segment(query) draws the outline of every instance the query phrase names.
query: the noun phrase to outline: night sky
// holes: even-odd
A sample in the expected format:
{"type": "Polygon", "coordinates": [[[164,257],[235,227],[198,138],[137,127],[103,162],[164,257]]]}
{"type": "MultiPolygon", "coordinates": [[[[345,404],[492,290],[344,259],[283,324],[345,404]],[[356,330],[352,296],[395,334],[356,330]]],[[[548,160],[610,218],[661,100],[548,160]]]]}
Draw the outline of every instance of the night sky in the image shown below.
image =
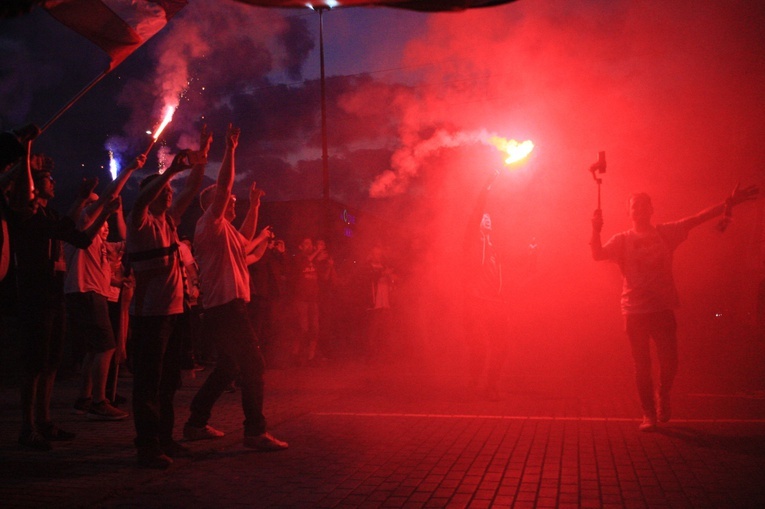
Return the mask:
{"type": "MultiPolygon", "coordinates": [[[[503,165],[502,155],[485,141],[490,134],[536,143],[528,161],[500,177],[489,199],[497,237],[507,260],[519,333],[536,353],[529,358],[554,369],[571,356],[602,359],[614,352],[606,346],[621,334],[618,309],[619,273],[613,265],[592,263],[587,244],[598,189],[588,169],[603,149],[609,165],[602,184],[605,238],[629,227],[625,206],[630,192],[644,191],[653,196],[656,222],[675,220],[722,201],[735,185],[763,184],[765,115],[765,7],[761,1],[519,1],[502,6],[456,13],[426,14],[383,8],[337,9],[324,14],[331,198],[392,221],[418,240],[419,281],[439,296],[455,293],[456,247],[481,180],[503,165]],[[537,243],[535,271],[528,264],[531,242],[537,243]],[[584,340],[606,329],[608,338],[584,340]]],[[[59,120],[35,143],[35,149],[54,156],[60,196],[68,197],[82,176],[98,175],[105,182],[108,148],[124,161],[142,150],[160,117],[165,98],[187,88],[175,117],[147,165],[147,172],[179,148],[195,147],[197,127],[205,121],[216,134],[208,176],[214,180],[228,122],[243,128],[237,160],[240,195],[253,179],[267,191],[266,200],[322,198],[317,12],[255,8],[234,3],[190,1],[190,5],[59,120]]],[[[676,253],[676,272],[688,337],[694,335],[701,352],[714,352],[712,331],[754,328],[757,285],[763,276],[762,200],[736,208],[733,225],[722,235],[709,223],[698,228],[676,253]]],[[[0,22],[0,129],[32,121],[41,124],[106,66],[105,55],[38,9],[31,14],[0,22]]],[[[743,365],[761,357],[761,351],[749,343],[730,350],[743,365]]],[[[448,312],[452,305],[446,297],[418,305],[448,312]]],[[[699,370],[713,364],[714,353],[696,355],[699,370]]],[[[126,204],[134,194],[136,181],[126,188],[126,204]]]]}

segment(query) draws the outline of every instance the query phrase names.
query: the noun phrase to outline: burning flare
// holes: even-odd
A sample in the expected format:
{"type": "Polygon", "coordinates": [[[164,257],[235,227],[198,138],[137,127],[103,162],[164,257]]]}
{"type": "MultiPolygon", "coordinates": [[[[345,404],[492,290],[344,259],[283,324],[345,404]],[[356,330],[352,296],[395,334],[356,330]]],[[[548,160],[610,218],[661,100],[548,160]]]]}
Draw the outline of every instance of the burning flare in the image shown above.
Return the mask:
{"type": "Polygon", "coordinates": [[[176,106],[168,105],[165,109],[165,113],[162,121],[159,126],[156,130],[152,137],[153,137],[154,141],[157,141],[160,135],[165,128],[172,120],[174,114],[176,110],[176,106]]]}
{"type": "Polygon", "coordinates": [[[117,160],[114,156],[113,150],[108,150],[109,162],[109,170],[113,181],[117,178],[119,171],[119,165],[117,160]]]}
{"type": "Polygon", "coordinates": [[[151,142],[144,152],[144,156],[148,156],[149,153],[158,139],[160,135],[167,125],[170,123],[178,106],[168,105],[165,108],[165,113],[162,121],[152,136],[151,142]]]}
{"type": "Polygon", "coordinates": [[[496,136],[492,136],[489,140],[489,142],[502,152],[506,153],[508,157],[504,160],[506,165],[510,165],[526,158],[532,151],[534,147],[533,141],[529,140],[519,142],[513,139],[508,140],[504,138],[496,136]]]}

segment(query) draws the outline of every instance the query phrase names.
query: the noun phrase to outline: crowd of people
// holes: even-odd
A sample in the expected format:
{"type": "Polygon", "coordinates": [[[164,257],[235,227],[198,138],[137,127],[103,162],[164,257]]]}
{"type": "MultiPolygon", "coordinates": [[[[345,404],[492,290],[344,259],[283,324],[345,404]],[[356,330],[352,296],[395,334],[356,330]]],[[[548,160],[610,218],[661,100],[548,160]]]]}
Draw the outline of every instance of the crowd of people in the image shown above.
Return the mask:
{"type": "MultiPolygon", "coordinates": [[[[320,345],[329,325],[331,290],[338,276],[325,241],[306,237],[298,244],[296,256],[289,256],[284,240],[275,238],[270,226],[257,228],[262,191],[254,182],[249,189],[249,207],[238,228],[234,227],[236,197],[233,193],[239,130],[231,125],[225,134],[225,151],[216,184],[200,191],[213,138],[205,127],[200,131],[199,148],[180,150],[166,170],[141,179],[139,193],[128,214],[123,213],[121,193],[129,179],[146,164],[146,155],[139,155],[96,195],[98,179],[84,179],[67,215],[60,215],[49,203],[55,196],[54,163],[51,157],[33,153],[32,144],[39,131],[31,125],[0,134],[0,217],[2,221],[0,278],[17,296],[18,331],[2,330],[2,334],[21,334],[22,355],[20,385],[22,417],[18,444],[33,450],[50,451],[53,442],[75,439],[75,434],[56,425],[51,419],[50,406],[56,375],[65,351],[72,351],[81,379],[79,396],[72,404],[72,412],[98,421],[118,421],[133,417],[138,465],[149,468],[166,468],[178,457],[189,456],[189,450],[174,438],[174,394],[182,383],[183,370],[212,369],[191,403],[191,415],[183,427],[184,440],[215,439],[225,434],[208,424],[215,403],[224,391],[241,391],[245,446],[258,450],[282,450],[289,445],[268,433],[263,413],[265,356],[292,366],[305,366],[326,361],[326,348],[320,345]],[[203,210],[191,238],[179,239],[178,228],[187,208],[197,201],[203,210]],[[123,405],[129,398],[116,392],[120,368],[132,374],[131,412],[123,405]],[[176,193],[170,183],[174,176],[187,172],[182,188],[176,193]],[[293,335],[283,333],[292,316],[298,326],[293,335]]],[[[374,305],[375,282],[370,281],[370,302],[374,305]]]]}
{"type": "MultiPolygon", "coordinates": [[[[97,195],[98,179],[84,179],[71,209],[63,216],[50,205],[55,195],[54,164],[52,158],[31,151],[39,130],[32,124],[0,135],[0,280],[11,278],[17,301],[18,332],[23,346],[20,387],[22,416],[18,443],[32,450],[50,450],[53,442],[75,439],[75,434],[56,425],[49,414],[52,392],[66,341],[80,364],[81,388],[72,410],[94,420],[119,421],[132,415],[120,406],[128,398],[116,392],[118,371],[127,368],[132,375],[131,405],[138,464],[161,470],[191,452],[174,438],[174,396],[182,381],[182,371],[210,364],[211,370],[192,402],[182,435],[186,441],[221,438],[225,433],[209,425],[215,403],[225,391],[239,390],[244,418],[243,446],[263,451],[284,450],[289,444],[269,434],[263,410],[266,364],[277,359],[293,367],[320,364],[327,358],[328,333],[336,319],[332,304],[338,274],[325,240],[305,236],[292,256],[268,226],[258,227],[262,190],[253,182],[249,188],[248,209],[235,228],[237,197],[233,194],[240,130],[230,125],[225,134],[225,153],[214,185],[201,189],[213,135],[203,126],[197,148],[180,150],[166,170],[143,178],[129,213],[123,214],[121,193],[129,179],[147,163],[141,154],[97,195]],[[203,210],[191,238],[179,239],[178,230],[186,210],[197,201],[203,210]],[[176,194],[171,179],[187,172],[181,189],[176,194]],[[283,334],[289,322],[295,324],[294,334],[283,334]]],[[[631,229],[601,244],[602,212],[595,211],[591,243],[593,259],[618,262],[624,276],[622,304],[644,418],[639,429],[649,431],[670,418],[670,392],[677,369],[676,292],[672,276],[672,253],[694,227],[719,215],[729,218],[732,207],[757,196],[758,188],[735,189],[725,202],[677,222],[652,225],[652,203],[647,194],[635,194],[630,200],[631,229]],[[656,344],[661,370],[659,387],[652,387],[649,345],[651,339],[656,344]]],[[[498,174],[493,172],[483,186],[465,232],[463,268],[464,320],[471,384],[490,396],[495,393],[507,352],[506,281],[485,201],[498,174]]],[[[393,298],[397,275],[380,246],[373,247],[365,262],[359,299],[368,319],[361,350],[370,361],[397,347],[391,337],[393,298]]]]}

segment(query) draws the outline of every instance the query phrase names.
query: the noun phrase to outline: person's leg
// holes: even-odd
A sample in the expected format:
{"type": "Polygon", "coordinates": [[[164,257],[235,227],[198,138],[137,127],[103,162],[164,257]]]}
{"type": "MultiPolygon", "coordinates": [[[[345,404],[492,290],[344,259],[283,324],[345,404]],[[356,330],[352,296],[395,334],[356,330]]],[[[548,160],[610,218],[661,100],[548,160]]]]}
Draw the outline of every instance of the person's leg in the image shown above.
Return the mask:
{"type": "Polygon", "coordinates": [[[649,319],[644,315],[626,315],[626,330],[631,348],[634,366],[637,389],[647,428],[651,421],[655,425],[656,416],[654,400],[653,385],[651,374],[650,346],[649,342],[650,336],[648,324],[649,319]]]}
{"type": "Polygon", "coordinates": [[[159,389],[159,406],[160,416],[159,439],[161,446],[174,443],[173,439],[174,419],[175,415],[174,408],[174,397],[181,384],[181,370],[185,353],[185,346],[183,334],[176,332],[177,321],[181,315],[175,315],[172,319],[172,329],[162,361],[161,379],[159,389]]]}
{"type": "MultiPolygon", "coordinates": [[[[238,368],[236,364],[226,351],[217,342],[218,360],[213,370],[207,378],[193,399],[190,406],[191,413],[186,425],[195,428],[206,428],[214,405],[236,377],[238,373],[238,368]]],[[[208,320],[207,315],[204,320],[208,320]]]]}
{"type": "Polygon", "coordinates": [[[678,369],[677,330],[675,315],[671,310],[657,315],[652,330],[652,334],[656,347],[660,370],[660,377],[658,391],[658,417],[661,422],[668,422],[671,416],[670,395],[678,369]]]}
{"type": "Polygon", "coordinates": [[[81,380],[79,400],[88,400],[92,399],[93,393],[93,380],[92,376],[93,366],[93,352],[87,352],[84,356],[81,365],[81,380]]]}
{"type": "Polygon", "coordinates": [[[91,374],[91,378],[93,381],[93,401],[98,403],[109,399],[106,393],[106,388],[111,361],[114,353],[114,348],[105,351],[96,353],[92,355],[91,374]]]}
{"type": "Polygon", "coordinates": [[[170,317],[148,317],[130,316],[131,324],[133,328],[132,343],[133,369],[133,410],[136,433],[135,444],[137,448],[159,448],[160,413],[160,384],[162,380],[164,355],[172,330],[173,322],[170,317]]]}

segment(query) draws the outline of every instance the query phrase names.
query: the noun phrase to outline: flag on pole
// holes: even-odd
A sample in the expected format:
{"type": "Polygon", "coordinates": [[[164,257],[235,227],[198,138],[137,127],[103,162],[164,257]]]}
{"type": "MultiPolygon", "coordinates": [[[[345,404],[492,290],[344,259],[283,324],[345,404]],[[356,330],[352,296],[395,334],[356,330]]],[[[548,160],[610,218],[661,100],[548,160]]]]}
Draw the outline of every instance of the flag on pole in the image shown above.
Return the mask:
{"type": "Polygon", "coordinates": [[[187,0],[47,0],[42,4],[48,12],[60,22],[91,41],[108,54],[110,61],[108,70],[112,70],[141,45],[161,30],[175,14],[187,4],[187,0]]]}

